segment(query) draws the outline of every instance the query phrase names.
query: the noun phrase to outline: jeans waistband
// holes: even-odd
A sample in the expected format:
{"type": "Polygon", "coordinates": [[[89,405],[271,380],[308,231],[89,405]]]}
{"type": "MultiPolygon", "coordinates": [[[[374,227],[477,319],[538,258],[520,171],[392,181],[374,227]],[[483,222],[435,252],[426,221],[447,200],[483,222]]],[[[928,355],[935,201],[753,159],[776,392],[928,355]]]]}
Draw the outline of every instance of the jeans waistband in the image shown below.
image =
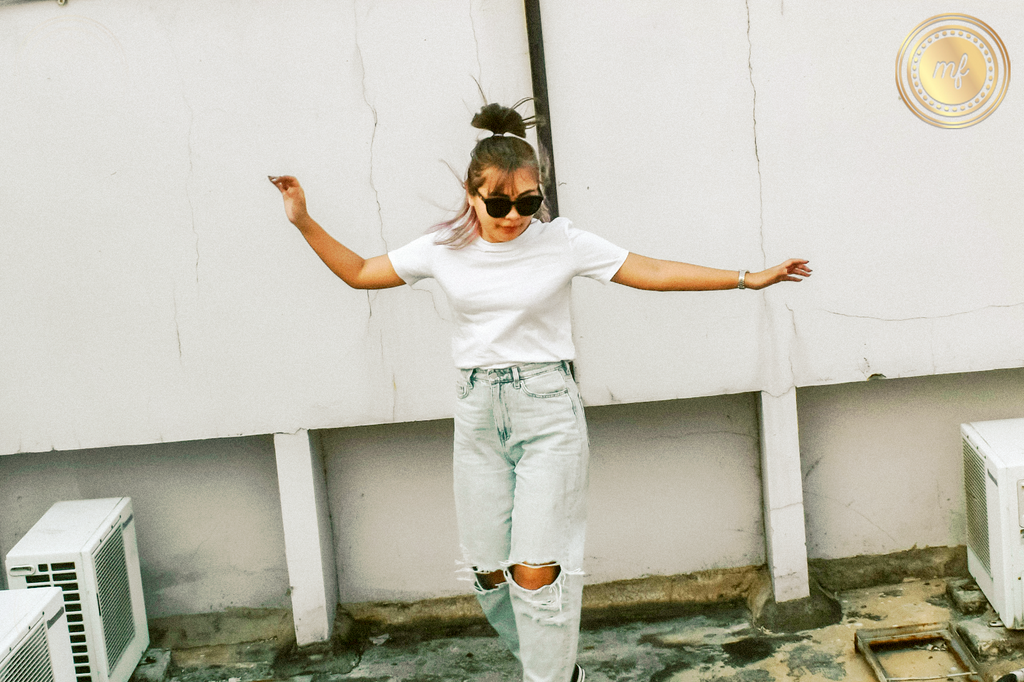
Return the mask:
{"type": "Polygon", "coordinates": [[[473,381],[482,381],[488,383],[514,383],[524,378],[556,370],[570,377],[571,373],[568,360],[558,362],[530,363],[497,369],[487,369],[477,368],[460,370],[466,380],[473,381]]]}

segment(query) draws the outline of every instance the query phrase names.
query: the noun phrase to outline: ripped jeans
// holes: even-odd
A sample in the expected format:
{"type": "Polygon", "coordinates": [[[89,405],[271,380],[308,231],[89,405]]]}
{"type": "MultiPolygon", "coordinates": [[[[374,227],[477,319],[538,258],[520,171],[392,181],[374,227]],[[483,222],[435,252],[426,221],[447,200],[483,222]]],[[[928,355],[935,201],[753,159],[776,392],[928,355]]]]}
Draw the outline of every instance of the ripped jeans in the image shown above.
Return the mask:
{"type": "Polygon", "coordinates": [[[583,577],[582,565],[585,530],[585,502],[589,453],[586,425],[577,388],[566,362],[529,364],[498,370],[460,370],[455,421],[454,470],[456,507],[461,545],[468,570],[481,574],[504,570],[505,582],[490,590],[473,583],[486,617],[523,666],[523,682],[569,682],[576,664],[583,577]],[[560,567],[554,582],[533,591],[516,584],[509,569],[513,564],[560,567]]]}

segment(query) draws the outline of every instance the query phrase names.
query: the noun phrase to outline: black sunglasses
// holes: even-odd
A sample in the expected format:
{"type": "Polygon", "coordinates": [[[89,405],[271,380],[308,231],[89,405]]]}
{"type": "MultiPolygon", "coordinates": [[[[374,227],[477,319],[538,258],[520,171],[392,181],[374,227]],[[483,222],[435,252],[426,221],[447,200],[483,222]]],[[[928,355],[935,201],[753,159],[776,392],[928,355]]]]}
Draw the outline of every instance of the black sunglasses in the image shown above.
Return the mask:
{"type": "Polygon", "coordinates": [[[510,213],[513,206],[514,205],[518,214],[524,217],[534,215],[540,208],[544,199],[542,195],[529,195],[520,197],[514,202],[506,197],[483,198],[488,215],[494,218],[504,218],[510,213]]]}

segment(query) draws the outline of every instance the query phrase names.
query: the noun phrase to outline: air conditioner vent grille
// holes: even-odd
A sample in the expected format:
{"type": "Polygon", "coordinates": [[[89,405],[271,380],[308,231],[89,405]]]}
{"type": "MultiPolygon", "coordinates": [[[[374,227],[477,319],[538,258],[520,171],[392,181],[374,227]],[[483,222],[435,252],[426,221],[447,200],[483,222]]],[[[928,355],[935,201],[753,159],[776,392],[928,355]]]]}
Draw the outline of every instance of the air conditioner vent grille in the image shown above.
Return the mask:
{"type": "Polygon", "coordinates": [[[119,525],[98,551],[95,558],[97,590],[107,650],[108,669],[112,671],[116,668],[121,656],[131,643],[135,635],[130,585],[122,530],[119,525]]]}
{"type": "Polygon", "coordinates": [[[14,653],[7,663],[0,667],[0,682],[53,682],[52,664],[47,641],[45,628],[40,624],[14,653]]]}
{"type": "Polygon", "coordinates": [[[967,518],[967,544],[977,557],[987,573],[991,576],[987,507],[985,463],[968,441],[963,439],[965,497],[967,518]]]}
{"type": "MultiPolygon", "coordinates": [[[[72,650],[87,662],[90,654],[86,631],[78,582],[78,573],[75,563],[71,562],[52,563],[48,570],[60,572],[49,573],[45,564],[38,565],[39,574],[26,578],[30,589],[54,586],[62,588],[70,638],[73,645],[72,650]]],[[[79,673],[76,682],[93,682],[91,672],[87,674],[79,673]]]]}

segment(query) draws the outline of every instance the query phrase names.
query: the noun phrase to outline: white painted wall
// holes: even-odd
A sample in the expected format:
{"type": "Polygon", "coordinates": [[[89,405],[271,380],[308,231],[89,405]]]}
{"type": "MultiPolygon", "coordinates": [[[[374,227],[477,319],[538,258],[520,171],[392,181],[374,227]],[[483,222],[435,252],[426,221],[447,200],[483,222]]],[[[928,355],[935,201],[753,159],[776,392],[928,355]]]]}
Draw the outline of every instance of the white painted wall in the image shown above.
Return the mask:
{"type": "Polygon", "coordinates": [[[326,430],[321,435],[334,536],[340,599],[342,603],[389,599],[412,599],[466,592],[470,585],[455,581],[456,559],[461,558],[456,531],[451,460],[453,424],[449,419],[423,422],[326,430]]]}
{"type": "MultiPolygon", "coordinates": [[[[969,421],[1008,418],[1024,414],[1024,368],[805,388],[797,391],[808,556],[829,559],[889,553],[918,548],[962,545],[965,541],[959,424],[969,421]]],[[[590,507],[586,564],[590,583],[765,563],[757,404],[752,393],[727,396],[588,408],[592,453],[590,507]]],[[[459,555],[451,491],[451,422],[439,421],[324,431],[323,440],[336,542],[341,601],[409,600],[468,591],[454,574],[459,555]]]]}
{"type": "MultiPolygon", "coordinates": [[[[588,582],[595,583],[648,575],[670,575],[708,569],[762,564],[764,560],[756,404],[750,394],[682,401],[588,408],[591,443],[591,479],[586,566],[588,582]]],[[[322,434],[336,541],[340,601],[412,600],[469,591],[469,584],[460,582],[455,572],[461,556],[456,530],[451,475],[452,422],[440,421],[331,430],[322,434]]]]}
{"type": "Polygon", "coordinates": [[[711,569],[764,564],[765,547],[762,514],[757,406],[753,393],[697,399],[589,408],[592,460],[587,568],[592,583],[650,575],[670,575],[711,569]]]}
{"type": "MultiPolygon", "coordinates": [[[[288,604],[288,582],[272,440],[255,434],[322,428],[342,600],[412,599],[458,592],[449,460],[451,380],[444,299],[432,285],[371,294],[350,291],[329,275],[286,221],[266,174],[292,172],[304,179],[314,215],[360,253],[377,253],[410,240],[460,199],[444,160],[461,171],[475,136],[466,124],[479,103],[474,76],[494,100],[511,102],[530,90],[522,7],[518,2],[253,2],[245,6],[77,0],[67,3],[0,2],[0,174],[18,181],[0,183],[0,455],[0,526],[0,550],[6,551],[55,500],[130,494],[135,501],[150,616],[288,604]]],[[[998,111],[980,125],[959,132],[930,128],[897,99],[892,68],[907,32],[937,10],[929,3],[750,2],[622,4],[600,0],[589,4],[545,3],[544,25],[561,209],[578,224],[642,253],[726,267],[759,267],[793,254],[811,257],[817,273],[810,283],[758,292],[658,296],[582,281],[574,293],[579,379],[590,408],[594,458],[588,566],[595,581],[764,563],[755,390],[797,391],[810,555],[829,558],[962,542],[956,425],[963,421],[1021,415],[1020,371],[1024,358],[1024,286],[1018,273],[1022,107],[1013,87],[998,111]],[[905,497],[919,483],[930,504],[905,497]],[[893,380],[854,384],[877,372],[893,380]]],[[[1024,42],[1024,22],[1010,4],[973,1],[958,8],[993,25],[1013,55],[1024,42]]]]}
{"type": "Polygon", "coordinates": [[[233,607],[288,607],[288,582],[273,440],[268,436],[140,446],[0,456],[0,559],[5,555],[55,501],[127,496],[132,497],[147,613],[148,617],[220,611],[233,607]]]}
{"type": "MultiPolygon", "coordinates": [[[[136,508],[144,585],[150,617],[222,610],[230,606],[288,607],[288,582],[272,439],[260,437],[0,457],[0,554],[5,554],[55,500],[130,495],[136,508]]],[[[798,395],[808,550],[811,558],[836,558],[963,544],[960,422],[1014,417],[1024,413],[1024,370],[1016,369],[803,388],[798,395]]],[[[751,393],[729,396],[587,408],[593,444],[587,562],[590,583],[764,563],[756,401],[751,393]]],[[[469,586],[454,579],[458,551],[451,488],[451,424],[450,420],[321,431],[342,603],[382,599],[406,600],[465,593],[469,586]]]]}
{"type": "Polygon", "coordinates": [[[530,92],[524,13],[520,2],[324,2],[180,3],[79,0],[61,7],[52,2],[0,2],[0,175],[19,180],[0,186],[0,454],[295,431],[299,428],[441,417],[450,411],[447,398],[428,398],[451,379],[445,304],[430,285],[380,294],[350,291],[326,270],[285,219],[279,196],[266,175],[295,173],[306,185],[312,212],[323,224],[361,254],[373,255],[412,240],[459,202],[462,189],[444,163],[463,168],[476,135],[467,123],[482,103],[475,78],[491,99],[512,102],[530,92]]]}
{"type": "Polygon", "coordinates": [[[963,451],[959,431],[960,423],[1020,417],[1024,412],[1024,369],[868,382],[801,389],[798,394],[802,467],[809,557],[829,559],[860,555],[884,554],[918,547],[962,545],[966,542],[962,474],[963,451]]]}
{"type": "MultiPolygon", "coordinates": [[[[442,161],[461,171],[475,135],[466,123],[480,102],[475,77],[493,100],[510,102],[530,91],[523,11],[519,2],[255,2],[245,6],[78,0],[72,4],[6,2],[0,5],[0,110],[0,174],[19,181],[0,184],[0,311],[0,453],[96,447],[447,417],[450,410],[447,310],[433,284],[369,294],[348,290],[323,268],[286,221],[266,174],[292,172],[305,180],[314,215],[360,253],[378,253],[412,239],[459,201],[459,188],[442,161]]],[[[582,282],[574,297],[582,391],[590,404],[634,402],[855,381],[877,372],[896,377],[1013,367],[1024,363],[1024,287],[1013,255],[1023,248],[1019,163],[1024,107],[1012,93],[983,124],[962,130],[935,129],[914,117],[896,97],[893,60],[905,35],[936,9],[928,2],[653,2],[631,7],[600,0],[586,5],[544,3],[544,31],[562,214],[634,251],[727,267],[760,267],[794,254],[812,258],[817,274],[809,285],[743,293],[658,296],[582,282]]],[[[957,8],[987,20],[1013,52],[1024,40],[1024,21],[1011,4],[975,0],[957,8]]]]}
{"type": "MultiPolygon", "coordinates": [[[[640,253],[730,268],[759,268],[795,255],[810,258],[816,273],[807,285],[774,288],[764,293],[655,295],[589,286],[576,287],[576,323],[583,394],[592,403],[624,402],[767,389],[857,381],[879,371],[893,378],[1024,365],[1024,285],[1015,256],[1024,250],[1019,220],[1024,208],[1018,152],[1024,142],[1024,100],[1011,94],[984,124],[961,130],[941,130],[919,120],[901,102],[895,85],[894,60],[905,37],[921,22],[945,9],[926,2],[781,0],[702,3],[647,2],[625,8],[612,0],[585,3],[542,3],[561,212],[580,224],[640,253]]],[[[954,8],[990,23],[1014,56],[1024,45],[1024,17],[1013,3],[968,1],[954,8]]]]}
{"type": "MultiPolygon", "coordinates": [[[[1008,96],[985,124],[959,130],[943,130],[920,122],[898,98],[893,83],[896,48],[921,21],[950,10],[927,2],[785,3],[785,11],[751,2],[756,84],[758,88],[758,126],[770,131],[762,148],[766,220],[775,225],[795,225],[801,242],[815,255],[820,279],[787,302],[795,332],[792,354],[797,386],[859,380],[878,372],[893,377],[1024,366],[1024,284],[1016,274],[1015,254],[1024,249],[1024,235],[1017,229],[1024,206],[1016,150],[1021,147],[1024,99],[1008,96]]],[[[994,29],[1018,59],[1024,45],[1024,18],[1013,4],[985,1],[959,3],[953,11],[979,17],[994,29]]]]}

